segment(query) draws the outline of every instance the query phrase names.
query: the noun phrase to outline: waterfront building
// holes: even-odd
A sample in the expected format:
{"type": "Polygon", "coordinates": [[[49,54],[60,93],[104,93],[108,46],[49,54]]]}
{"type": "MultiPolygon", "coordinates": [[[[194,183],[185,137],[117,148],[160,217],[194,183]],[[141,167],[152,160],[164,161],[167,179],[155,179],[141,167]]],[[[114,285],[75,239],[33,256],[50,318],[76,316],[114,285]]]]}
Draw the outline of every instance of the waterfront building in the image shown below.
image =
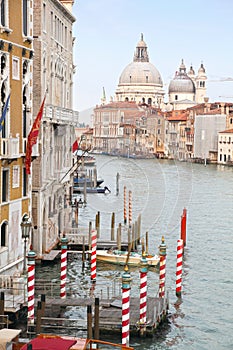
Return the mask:
{"type": "Polygon", "coordinates": [[[33,93],[34,91],[33,108],[37,112],[45,94],[46,96],[45,104],[40,133],[38,148],[35,153],[36,158],[32,163],[32,222],[33,226],[32,243],[39,258],[46,252],[49,252],[71,220],[71,212],[67,200],[71,184],[69,170],[73,164],[72,153],[72,146],[75,139],[75,127],[78,122],[78,113],[72,110],[73,76],[74,72],[73,57],[73,47],[74,39],[72,33],[72,26],[75,20],[71,12],[73,1],[57,0],[34,0],[34,47],[33,93]]]}
{"type": "Polygon", "coordinates": [[[218,146],[218,133],[225,129],[226,123],[226,115],[221,113],[217,110],[212,110],[202,115],[198,114],[195,116],[194,129],[195,130],[194,135],[194,158],[206,161],[208,160],[211,162],[217,162],[218,146]]]}
{"type": "Polygon", "coordinates": [[[0,243],[0,274],[13,274],[22,269],[24,258],[24,243],[22,239],[22,234],[20,226],[23,217],[30,214],[30,207],[31,187],[27,175],[25,171],[24,160],[26,149],[27,135],[30,129],[32,114],[32,74],[33,50],[32,37],[33,33],[32,22],[32,1],[26,1],[28,6],[23,6],[26,2],[20,1],[8,0],[1,3],[0,12],[0,36],[1,78],[0,82],[1,94],[0,152],[0,180],[1,184],[0,205],[0,224],[1,228],[0,243]]]}
{"type": "Polygon", "coordinates": [[[233,129],[228,129],[218,133],[218,163],[221,164],[233,165],[233,129]]]}

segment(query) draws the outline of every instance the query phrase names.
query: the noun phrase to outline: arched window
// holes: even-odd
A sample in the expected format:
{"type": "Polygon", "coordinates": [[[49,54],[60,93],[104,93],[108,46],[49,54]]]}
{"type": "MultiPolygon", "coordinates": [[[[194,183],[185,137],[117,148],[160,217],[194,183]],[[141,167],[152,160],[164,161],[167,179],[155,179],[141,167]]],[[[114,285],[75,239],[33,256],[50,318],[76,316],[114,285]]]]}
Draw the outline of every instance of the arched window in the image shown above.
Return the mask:
{"type": "Polygon", "coordinates": [[[3,222],[3,224],[1,226],[1,244],[0,246],[3,247],[7,246],[7,236],[8,228],[8,224],[7,222],[3,222]]]}

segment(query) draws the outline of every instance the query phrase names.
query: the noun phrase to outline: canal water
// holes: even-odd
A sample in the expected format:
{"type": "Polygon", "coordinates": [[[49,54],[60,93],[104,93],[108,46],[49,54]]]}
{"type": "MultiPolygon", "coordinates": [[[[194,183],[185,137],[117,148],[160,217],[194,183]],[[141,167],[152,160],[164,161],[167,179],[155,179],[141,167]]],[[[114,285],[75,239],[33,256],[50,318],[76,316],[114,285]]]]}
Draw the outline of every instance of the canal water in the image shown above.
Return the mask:
{"type": "MultiPolygon", "coordinates": [[[[111,194],[88,194],[87,199],[87,206],[79,210],[79,226],[87,228],[89,221],[95,222],[95,214],[100,211],[100,238],[110,238],[111,215],[113,211],[116,216],[116,225],[123,222],[123,203],[124,197],[123,188],[132,191],[132,209],[133,223],[141,213],[142,237],[148,230],[149,236],[149,252],[156,254],[163,235],[167,246],[166,281],[166,289],[169,293],[170,308],[169,313],[169,321],[150,339],[131,338],[129,343],[137,349],[214,349],[218,350],[233,349],[233,228],[233,168],[211,165],[205,165],[153,159],[143,160],[137,160],[98,155],[97,160],[98,177],[104,177],[104,184],[111,189],[111,194]],[[184,208],[187,208],[187,241],[184,254],[183,269],[182,299],[178,301],[175,294],[176,272],[176,255],[177,241],[180,237],[180,219],[184,208]],[[119,194],[117,194],[117,172],[119,176],[119,194]]],[[[68,276],[72,282],[71,286],[74,295],[81,295],[90,288],[90,269],[87,264],[83,273],[81,269],[80,257],[69,257],[68,276]]],[[[122,268],[115,268],[107,269],[102,266],[98,266],[97,273],[97,281],[104,287],[111,284],[113,279],[121,277],[122,268]]],[[[157,296],[159,278],[158,271],[153,271],[148,272],[148,295],[157,296]]],[[[37,268],[37,276],[45,278],[59,278],[59,266],[55,267],[42,266],[37,268]]],[[[139,270],[132,269],[131,274],[133,278],[131,295],[139,296],[139,270]]],[[[70,309],[70,315],[83,317],[78,311],[70,309]]],[[[120,342],[118,338],[110,340],[120,342]]]]}

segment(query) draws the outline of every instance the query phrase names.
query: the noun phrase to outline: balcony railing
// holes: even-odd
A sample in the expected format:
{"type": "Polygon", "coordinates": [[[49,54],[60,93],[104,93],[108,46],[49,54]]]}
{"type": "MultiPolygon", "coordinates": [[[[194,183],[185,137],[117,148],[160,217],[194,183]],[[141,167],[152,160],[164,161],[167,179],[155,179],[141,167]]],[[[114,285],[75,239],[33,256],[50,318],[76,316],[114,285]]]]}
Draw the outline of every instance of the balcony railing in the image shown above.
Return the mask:
{"type": "Polygon", "coordinates": [[[71,123],[77,125],[78,123],[79,115],[78,111],[75,111],[71,109],[63,108],[51,105],[47,105],[44,117],[47,118],[48,118],[52,121],[57,123],[61,122],[62,123],[71,123]]]}
{"type": "Polygon", "coordinates": [[[20,156],[19,153],[19,137],[12,137],[8,138],[2,138],[1,140],[0,147],[0,156],[4,158],[17,158],[20,156]]]}

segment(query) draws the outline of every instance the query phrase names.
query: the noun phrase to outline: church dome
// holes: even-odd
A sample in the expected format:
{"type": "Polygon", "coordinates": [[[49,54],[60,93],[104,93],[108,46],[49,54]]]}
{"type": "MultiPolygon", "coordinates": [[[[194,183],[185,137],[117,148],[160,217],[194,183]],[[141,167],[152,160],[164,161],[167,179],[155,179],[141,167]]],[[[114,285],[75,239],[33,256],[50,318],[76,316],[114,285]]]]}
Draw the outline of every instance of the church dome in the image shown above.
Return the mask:
{"type": "Polygon", "coordinates": [[[170,81],[168,92],[171,93],[195,93],[195,87],[194,83],[191,78],[187,75],[185,66],[182,59],[182,62],[180,66],[179,72],[176,72],[176,74],[173,80],[170,81]]]}
{"type": "Polygon", "coordinates": [[[123,71],[119,79],[119,84],[149,84],[156,85],[162,87],[163,85],[162,79],[160,74],[153,64],[149,62],[134,61],[126,66],[126,67],[123,71]]]}

